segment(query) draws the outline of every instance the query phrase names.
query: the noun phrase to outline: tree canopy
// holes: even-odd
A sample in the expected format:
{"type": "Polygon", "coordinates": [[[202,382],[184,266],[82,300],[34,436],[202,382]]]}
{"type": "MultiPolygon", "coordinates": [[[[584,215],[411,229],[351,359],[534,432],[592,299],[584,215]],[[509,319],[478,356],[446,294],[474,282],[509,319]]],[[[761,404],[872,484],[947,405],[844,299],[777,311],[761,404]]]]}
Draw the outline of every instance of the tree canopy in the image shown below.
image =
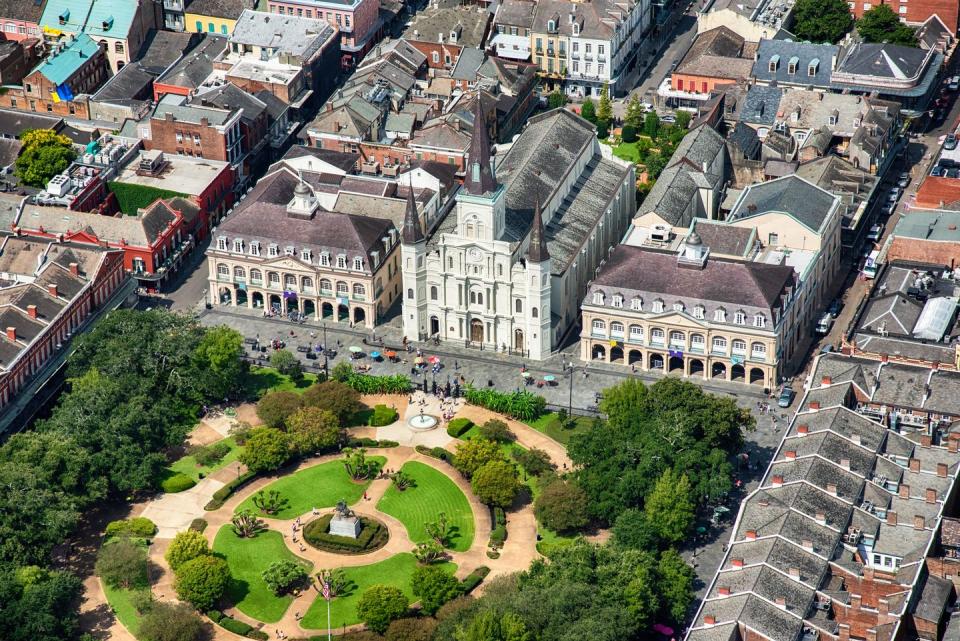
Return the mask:
{"type": "Polygon", "coordinates": [[[888,43],[913,47],[918,46],[915,30],[902,22],[889,5],[879,4],[865,12],[856,23],[857,32],[865,42],[874,43],[888,43]]]}
{"type": "Polygon", "coordinates": [[[842,0],[797,0],[793,9],[793,21],[792,31],[801,40],[808,40],[815,43],[836,43],[849,32],[853,23],[848,4],[842,0]]]}
{"type": "Polygon", "coordinates": [[[71,141],[68,137],[46,129],[38,129],[24,131],[20,137],[22,148],[20,155],[16,160],[15,173],[24,183],[36,187],[45,187],[49,180],[66,169],[77,154],[73,149],[71,141]]]}

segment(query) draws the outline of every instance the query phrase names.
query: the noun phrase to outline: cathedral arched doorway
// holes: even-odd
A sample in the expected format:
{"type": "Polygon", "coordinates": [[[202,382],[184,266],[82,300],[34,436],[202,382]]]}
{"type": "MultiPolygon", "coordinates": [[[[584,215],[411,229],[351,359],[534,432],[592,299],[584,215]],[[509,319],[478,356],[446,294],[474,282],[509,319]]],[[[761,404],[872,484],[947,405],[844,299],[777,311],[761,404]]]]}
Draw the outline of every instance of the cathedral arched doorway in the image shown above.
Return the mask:
{"type": "Polygon", "coordinates": [[[484,336],[483,325],[482,321],[479,319],[473,319],[470,323],[470,341],[476,343],[483,343],[484,336]]]}
{"type": "Polygon", "coordinates": [[[440,334],[440,323],[438,317],[434,316],[430,316],[430,336],[436,336],[440,334]]]}
{"type": "Polygon", "coordinates": [[[525,348],[524,339],[524,335],[523,330],[519,329],[515,329],[514,334],[513,349],[522,352],[525,348]]]}

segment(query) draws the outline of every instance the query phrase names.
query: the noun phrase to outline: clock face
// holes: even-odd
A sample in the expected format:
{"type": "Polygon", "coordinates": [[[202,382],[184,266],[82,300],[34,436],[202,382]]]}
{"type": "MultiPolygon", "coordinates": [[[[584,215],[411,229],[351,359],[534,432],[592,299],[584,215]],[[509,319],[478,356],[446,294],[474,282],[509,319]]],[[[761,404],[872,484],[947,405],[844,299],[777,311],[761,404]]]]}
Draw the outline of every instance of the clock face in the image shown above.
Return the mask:
{"type": "Polygon", "coordinates": [[[482,260],[482,254],[479,248],[474,247],[468,250],[468,258],[470,261],[477,262],[482,260]]]}

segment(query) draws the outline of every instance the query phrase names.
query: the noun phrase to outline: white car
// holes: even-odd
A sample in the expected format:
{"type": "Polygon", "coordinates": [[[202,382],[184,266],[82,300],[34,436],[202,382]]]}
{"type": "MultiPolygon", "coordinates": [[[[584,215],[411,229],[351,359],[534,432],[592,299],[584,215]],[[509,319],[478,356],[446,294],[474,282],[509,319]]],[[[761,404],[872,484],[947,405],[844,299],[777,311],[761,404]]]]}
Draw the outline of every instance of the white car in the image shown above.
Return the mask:
{"type": "Polygon", "coordinates": [[[899,198],[901,194],[901,190],[896,187],[891,189],[887,199],[889,203],[896,203],[899,198]]]}
{"type": "Polygon", "coordinates": [[[867,239],[875,242],[879,240],[881,236],[883,231],[883,227],[879,225],[872,225],[867,235],[867,239]]]}

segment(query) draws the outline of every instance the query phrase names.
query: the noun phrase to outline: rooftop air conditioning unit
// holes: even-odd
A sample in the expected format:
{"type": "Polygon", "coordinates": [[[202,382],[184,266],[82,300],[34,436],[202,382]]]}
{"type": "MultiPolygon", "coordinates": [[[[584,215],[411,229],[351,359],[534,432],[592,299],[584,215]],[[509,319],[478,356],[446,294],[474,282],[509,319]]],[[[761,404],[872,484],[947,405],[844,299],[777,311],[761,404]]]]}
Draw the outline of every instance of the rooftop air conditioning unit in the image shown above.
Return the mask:
{"type": "Polygon", "coordinates": [[[664,225],[656,225],[651,229],[650,238],[652,241],[665,243],[670,241],[672,233],[669,227],[664,225]]]}

